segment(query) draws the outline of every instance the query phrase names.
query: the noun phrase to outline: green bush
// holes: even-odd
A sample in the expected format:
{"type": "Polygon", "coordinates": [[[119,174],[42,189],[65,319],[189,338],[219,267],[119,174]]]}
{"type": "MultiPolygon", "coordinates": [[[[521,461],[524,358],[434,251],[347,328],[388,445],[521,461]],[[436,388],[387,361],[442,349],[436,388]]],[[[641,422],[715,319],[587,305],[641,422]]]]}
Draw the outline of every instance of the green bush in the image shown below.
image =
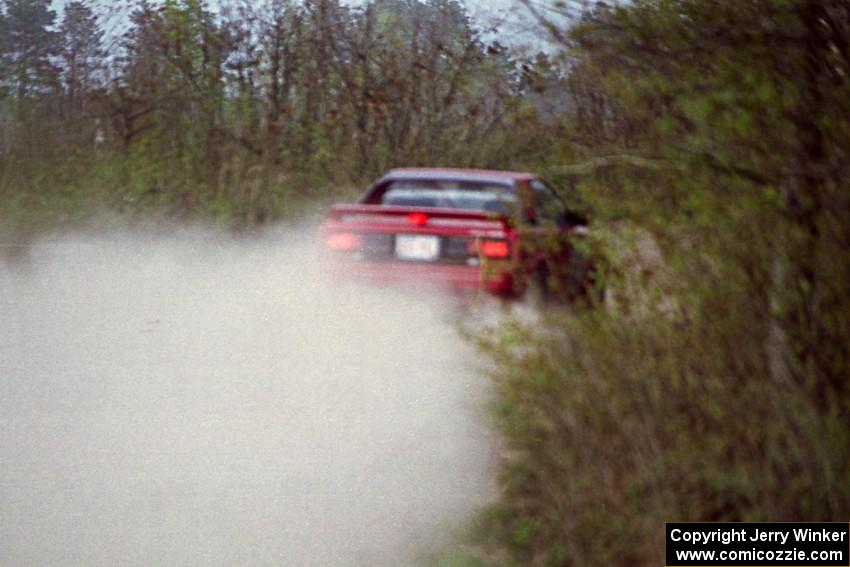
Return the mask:
{"type": "MultiPolygon", "coordinates": [[[[480,336],[479,345],[493,362],[496,393],[494,416],[505,442],[498,511],[489,515],[484,548],[506,550],[517,565],[661,565],[665,521],[742,521],[845,520],[850,512],[850,401],[845,393],[813,379],[800,383],[776,367],[776,328],[757,294],[745,294],[731,274],[735,266],[727,266],[724,275],[700,274],[696,291],[675,314],[657,308],[637,315],[619,305],[603,309],[559,313],[540,328],[516,323],[480,336]]],[[[689,275],[669,268],[671,277],[682,279],[689,275]]],[[[679,291],[678,298],[687,299],[689,290],[679,291]]],[[[608,282],[618,286],[616,274],[608,282]]]]}

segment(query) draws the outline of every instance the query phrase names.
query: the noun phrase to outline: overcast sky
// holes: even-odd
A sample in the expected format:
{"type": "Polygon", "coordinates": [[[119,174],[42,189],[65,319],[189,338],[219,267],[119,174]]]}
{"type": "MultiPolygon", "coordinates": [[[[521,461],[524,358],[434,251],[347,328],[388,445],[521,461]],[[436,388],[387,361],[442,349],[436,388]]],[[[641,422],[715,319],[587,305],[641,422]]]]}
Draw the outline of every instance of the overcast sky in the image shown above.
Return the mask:
{"type": "MultiPolygon", "coordinates": [[[[518,0],[461,0],[467,7],[477,27],[484,29],[498,25],[499,33],[494,35],[488,35],[488,40],[492,38],[509,45],[526,44],[532,45],[536,48],[545,48],[545,36],[534,24],[527,11],[518,0]]],[[[127,16],[135,5],[137,0],[90,0],[90,4],[100,16],[102,26],[110,36],[123,29],[126,24],[127,16]]],[[[52,0],[52,8],[57,12],[57,24],[61,19],[62,9],[67,0],[52,0]]],[[[208,0],[210,6],[214,9],[225,0],[208,0]]],[[[349,4],[357,4],[359,0],[349,0],[349,4]]]]}

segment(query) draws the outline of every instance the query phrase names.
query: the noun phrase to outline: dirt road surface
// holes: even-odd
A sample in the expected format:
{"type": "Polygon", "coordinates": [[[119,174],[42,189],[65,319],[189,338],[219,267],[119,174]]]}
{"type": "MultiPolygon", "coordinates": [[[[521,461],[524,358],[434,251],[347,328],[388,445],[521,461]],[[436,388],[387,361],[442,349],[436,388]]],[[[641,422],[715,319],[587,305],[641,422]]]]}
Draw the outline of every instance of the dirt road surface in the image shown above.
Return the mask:
{"type": "Polygon", "coordinates": [[[450,322],[450,307],[397,294],[327,286],[319,274],[307,238],[281,230],[246,239],[206,230],[169,230],[164,237],[159,229],[76,234],[44,238],[0,266],[0,566],[264,565],[410,565],[487,500],[492,490],[493,442],[481,415],[487,385],[473,364],[474,353],[457,337],[450,322]]]}

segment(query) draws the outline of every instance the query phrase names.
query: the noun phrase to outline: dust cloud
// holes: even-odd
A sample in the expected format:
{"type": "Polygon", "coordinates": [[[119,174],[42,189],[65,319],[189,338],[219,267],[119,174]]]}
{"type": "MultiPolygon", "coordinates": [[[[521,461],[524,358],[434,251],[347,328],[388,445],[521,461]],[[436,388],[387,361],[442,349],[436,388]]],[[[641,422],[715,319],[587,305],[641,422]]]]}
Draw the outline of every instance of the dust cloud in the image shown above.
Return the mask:
{"type": "Polygon", "coordinates": [[[330,285],[316,267],[311,231],[276,230],[260,236],[240,237],[204,229],[158,231],[133,229],[69,234],[41,239],[0,265],[0,563],[5,566],[258,565],[412,565],[491,497],[495,445],[482,416],[487,387],[472,350],[454,330],[451,304],[389,291],[330,285]]]}

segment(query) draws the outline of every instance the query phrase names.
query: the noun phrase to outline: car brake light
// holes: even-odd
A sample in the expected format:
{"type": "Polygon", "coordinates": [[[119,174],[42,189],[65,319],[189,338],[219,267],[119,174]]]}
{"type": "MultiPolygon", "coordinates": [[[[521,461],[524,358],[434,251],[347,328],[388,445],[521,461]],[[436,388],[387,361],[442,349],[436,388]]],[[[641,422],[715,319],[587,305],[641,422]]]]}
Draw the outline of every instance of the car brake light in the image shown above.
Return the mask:
{"type": "Polygon", "coordinates": [[[429,220],[427,215],[423,213],[412,213],[407,216],[409,222],[415,226],[424,226],[429,220]]]}
{"type": "Polygon", "coordinates": [[[329,248],[336,250],[345,251],[359,248],[361,244],[361,238],[359,235],[351,233],[333,233],[327,237],[326,242],[329,248]]]}
{"type": "Polygon", "coordinates": [[[480,253],[485,256],[493,258],[503,258],[509,255],[510,250],[508,242],[504,240],[482,240],[479,246],[480,253]]]}

